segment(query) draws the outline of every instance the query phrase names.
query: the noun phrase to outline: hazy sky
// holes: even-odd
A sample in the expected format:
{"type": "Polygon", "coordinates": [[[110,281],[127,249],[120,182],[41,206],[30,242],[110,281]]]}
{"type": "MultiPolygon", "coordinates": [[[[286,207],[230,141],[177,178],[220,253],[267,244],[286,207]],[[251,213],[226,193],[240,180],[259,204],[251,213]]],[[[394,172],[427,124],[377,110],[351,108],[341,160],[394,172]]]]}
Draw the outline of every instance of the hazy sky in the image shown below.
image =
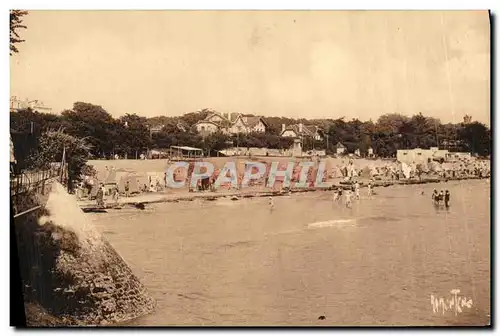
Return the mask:
{"type": "Polygon", "coordinates": [[[11,95],[41,100],[56,110],[70,109],[74,101],[83,101],[101,105],[115,116],[131,113],[147,116],[180,114],[204,108],[213,108],[223,112],[253,113],[268,116],[349,118],[376,119],[380,114],[396,112],[410,114],[421,112],[448,121],[460,121],[465,113],[472,115],[473,119],[489,123],[490,93],[489,17],[487,11],[465,12],[374,12],[294,11],[272,12],[258,11],[236,12],[168,11],[31,11],[24,21],[29,28],[21,33],[26,42],[19,46],[20,53],[11,57],[11,95]]]}

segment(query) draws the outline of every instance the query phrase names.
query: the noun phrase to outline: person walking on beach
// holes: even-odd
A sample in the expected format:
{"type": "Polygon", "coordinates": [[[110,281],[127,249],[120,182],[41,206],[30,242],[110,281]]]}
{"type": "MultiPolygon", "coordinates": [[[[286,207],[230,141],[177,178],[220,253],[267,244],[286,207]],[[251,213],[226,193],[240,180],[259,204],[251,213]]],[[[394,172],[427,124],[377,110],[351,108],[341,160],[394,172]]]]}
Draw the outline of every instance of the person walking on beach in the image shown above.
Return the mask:
{"type": "Polygon", "coordinates": [[[129,197],[129,193],[130,187],[128,179],[125,183],[125,188],[124,186],[125,192],[125,197],[129,197]]]}
{"type": "Polygon", "coordinates": [[[118,202],[119,193],[118,188],[119,187],[115,186],[111,189],[111,198],[114,204],[117,204],[118,202]]]}
{"type": "Polygon", "coordinates": [[[102,208],[100,207],[104,207],[104,188],[103,184],[101,184],[97,191],[96,197],[97,207],[102,208]]]}
{"type": "Polygon", "coordinates": [[[359,181],[356,181],[354,189],[355,189],[355,196],[358,201],[360,198],[360,186],[359,181]]]}

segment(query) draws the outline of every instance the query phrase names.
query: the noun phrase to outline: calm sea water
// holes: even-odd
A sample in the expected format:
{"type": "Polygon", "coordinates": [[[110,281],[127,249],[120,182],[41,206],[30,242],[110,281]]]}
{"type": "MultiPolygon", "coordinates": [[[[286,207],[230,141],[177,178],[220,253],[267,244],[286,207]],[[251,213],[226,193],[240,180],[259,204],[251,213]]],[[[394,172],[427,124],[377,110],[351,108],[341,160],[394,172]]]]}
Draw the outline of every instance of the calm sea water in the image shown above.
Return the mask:
{"type": "Polygon", "coordinates": [[[131,322],[132,325],[162,326],[171,325],[403,325],[488,325],[490,309],[490,186],[487,180],[383,188],[376,188],[377,195],[370,199],[366,196],[366,189],[362,189],[362,197],[350,210],[332,201],[332,195],[326,191],[274,198],[275,210],[269,211],[267,198],[187,202],[158,204],[144,211],[126,210],[92,215],[98,228],[134,270],[159,303],[154,313],[131,322]],[[430,295],[449,301],[452,289],[460,289],[460,295],[472,300],[474,306],[461,311],[433,312],[430,295]],[[451,208],[434,208],[430,200],[433,188],[451,190],[451,208]]]}

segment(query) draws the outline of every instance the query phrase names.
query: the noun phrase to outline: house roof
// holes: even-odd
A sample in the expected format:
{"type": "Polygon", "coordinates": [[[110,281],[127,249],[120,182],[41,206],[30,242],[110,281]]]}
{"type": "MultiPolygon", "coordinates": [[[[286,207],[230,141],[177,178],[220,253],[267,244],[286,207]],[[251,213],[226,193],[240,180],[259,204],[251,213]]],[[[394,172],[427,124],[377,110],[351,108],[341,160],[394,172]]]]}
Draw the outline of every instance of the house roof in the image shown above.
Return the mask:
{"type": "Polygon", "coordinates": [[[220,127],[227,127],[231,125],[231,121],[228,119],[223,115],[219,113],[217,113],[211,112],[205,119],[198,122],[198,123],[203,122],[208,122],[220,127]],[[221,118],[223,120],[219,121],[210,121],[209,119],[214,116],[217,116],[221,118]]]}
{"type": "Polygon", "coordinates": [[[163,129],[164,125],[154,125],[156,126],[151,126],[150,129],[152,131],[161,131],[163,129]]]}
{"type": "Polygon", "coordinates": [[[191,147],[187,146],[170,146],[171,149],[176,149],[192,151],[203,151],[202,149],[198,148],[191,147]]]}
{"type": "Polygon", "coordinates": [[[346,148],[342,143],[338,142],[336,145],[336,148],[346,148]]]}
{"type": "Polygon", "coordinates": [[[247,126],[251,128],[255,127],[259,122],[262,122],[267,128],[267,125],[265,121],[260,117],[243,117],[243,121],[246,125],[247,126]]]}
{"type": "Polygon", "coordinates": [[[235,123],[239,118],[245,126],[252,128],[256,126],[260,121],[267,127],[268,125],[262,117],[247,117],[242,114],[238,113],[233,113],[229,114],[229,118],[227,118],[223,115],[219,113],[215,112],[211,112],[206,118],[196,123],[196,124],[203,123],[210,123],[215,125],[219,127],[229,127],[235,123]],[[214,121],[208,120],[215,115],[223,119],[220,121],[214,121]]]}
{"type": "Polygon", "coordinates": [[[181,122],[178,122],[176,126],[179,130],[184,131],[186,131],[188,128],[189,127],[185,124],[181,122]]]}
{"type": "Polygon", "coordinates": [[[201,120],[196,123],[193,125],[204,124],[212,124],[219,127],[220,125],[221,127],[220,123],[215,122],[208,120],[201,120]]]}
{"type": "Polygon", "coordinates": [[[309,136],[313,136],[317,134],[317,133],[322,130],[317,126],[313,125],[302,125],[302,135],[299,131],[299,128],[300,130],[299,124],[295,124],[285,127],[285,128],[281,134],[282,134],[286,131],[293,131],[296,135],[309,136]]]}

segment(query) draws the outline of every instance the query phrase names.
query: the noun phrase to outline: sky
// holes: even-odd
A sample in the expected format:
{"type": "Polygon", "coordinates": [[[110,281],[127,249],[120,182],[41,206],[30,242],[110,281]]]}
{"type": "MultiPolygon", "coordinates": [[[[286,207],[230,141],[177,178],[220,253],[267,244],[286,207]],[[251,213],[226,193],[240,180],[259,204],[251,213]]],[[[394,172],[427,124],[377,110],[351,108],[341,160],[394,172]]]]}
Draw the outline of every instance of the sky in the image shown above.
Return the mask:
{"type": "Polygon", "coordinates": [[[40,100],[57,111],[71,108],[74,102],[82,101],[102,106],[116,118],[129,112],[148,117],[163,115],[172,116],[207,108],[225,112],[253,113],[257,115],[299,118],[357,118],[361,120],[376,120],[381,114],[398,113],[409,115],[419,113],[438,118],[443,122],[460,122],[467,113],[474,119],[490,125],[490,28],[488,11],[480,11],[250,11],[31,11],[24,21],[28,28],[20,33],[26,41],[18,47],[20,52],[11,57],[11,96],[40,100]]]}

